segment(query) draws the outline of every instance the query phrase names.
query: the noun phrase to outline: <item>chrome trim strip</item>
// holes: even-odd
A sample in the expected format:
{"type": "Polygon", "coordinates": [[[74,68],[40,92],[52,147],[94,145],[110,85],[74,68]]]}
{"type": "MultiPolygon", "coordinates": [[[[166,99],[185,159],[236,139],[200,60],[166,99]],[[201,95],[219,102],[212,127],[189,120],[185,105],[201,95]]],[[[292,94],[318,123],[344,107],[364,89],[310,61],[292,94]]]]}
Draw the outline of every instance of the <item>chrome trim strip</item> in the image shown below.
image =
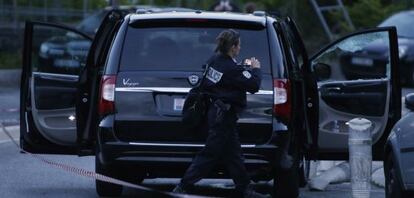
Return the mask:
{"type": "Polygon", "coordinates": [[[26,133],[29,133],[29,129],[28,118],[27,111],[25,111],[25,119],[26,129],[26,133]]]}
{"type": "MultiPolygon", "coordinates": [[[[130,145],[145,146],[158,146],[167,147],[171,146],[184,147],[203,147],[206,145],[202,144],[170,144],[152,143],[147,143],[133,142],[129,142],[130,145]]],[[[241,145],[242,148],[252,148],[256,147],[256,145],[241,145]]]]}
{"type": "Polygon", "coordinates": [[[78,79],[79,77],[78,75],[74,75],[62,74],[49,73],[41,72],[31,72],[34,74],[44,76],[58,77],[67,78],[74,78],[78,79]]]}
{"type": "Polygon", "coordinates": [[[184,93],[188,93],[191,88],[170,87],[118,87],[114,89],[116,90],[114,91],[121,92],[167,92],[184,93]]]}
{"type": "MultiPolygon", "coordinates": [[[[273,95],[273,90],[260,90],[256,93],[253,94],[266,95],[273,95]]],[[[249,92],[248,94],[250,94],[249,92]]]]}
{"type": "MultiPolygon", "coordinates": [[[[188,93],[191,88],[172,87],[118,87],[114,89],[116,90],[114,91],[121,92],[165,92],[184,93],[188,93]]],[[[271,95],[273,94],[273,90],[260,90],[254,94],[267,95],[271,95]]]]}

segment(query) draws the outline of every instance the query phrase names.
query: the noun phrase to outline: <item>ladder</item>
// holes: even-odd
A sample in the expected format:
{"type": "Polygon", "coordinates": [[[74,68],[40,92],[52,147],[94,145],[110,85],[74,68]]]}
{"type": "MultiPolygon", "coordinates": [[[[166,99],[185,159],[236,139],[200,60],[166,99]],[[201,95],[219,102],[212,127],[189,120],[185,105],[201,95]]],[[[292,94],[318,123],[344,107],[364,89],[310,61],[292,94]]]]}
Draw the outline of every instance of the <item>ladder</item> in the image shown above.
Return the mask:
{"type": "Polygon", "coordinates": [[[342,0],[335,0],[337,4],[330,5],[326,5],[320,6],[317,1],[318,0],[310,0],[311,3],[316,12],[319,19],[323,27],[324,31],[327,35],[331,41],[335,39],[337,35],[333,33],[331,28],[328,24],[323,13],[323,12],[330,11],[341,11],[342,14],[347,24],[353,31],[355,28],[344,5],[343,6],[342,0]]]}

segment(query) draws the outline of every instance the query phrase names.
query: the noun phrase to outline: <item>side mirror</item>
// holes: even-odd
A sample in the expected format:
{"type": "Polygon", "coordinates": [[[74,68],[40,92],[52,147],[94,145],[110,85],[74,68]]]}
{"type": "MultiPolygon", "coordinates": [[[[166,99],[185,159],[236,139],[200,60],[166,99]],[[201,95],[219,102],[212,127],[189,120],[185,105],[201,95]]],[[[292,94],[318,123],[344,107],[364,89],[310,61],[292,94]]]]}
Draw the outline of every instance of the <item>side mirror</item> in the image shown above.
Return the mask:
{"type": "Polygon", "coordinates": [[[331,66],[327,64],[323,63],[316,63],[315,65],[314,63],[313,69],[318,81],[321,81],[329,79],[331,76],[331,66]]]}
{"type": "Polygon", "coordinates": [[[405,104],[406,108],[410,110],[410,111],[414,111],[414,93],[409,93],[411,94],[407,94],[405,97],[405,104]]]}

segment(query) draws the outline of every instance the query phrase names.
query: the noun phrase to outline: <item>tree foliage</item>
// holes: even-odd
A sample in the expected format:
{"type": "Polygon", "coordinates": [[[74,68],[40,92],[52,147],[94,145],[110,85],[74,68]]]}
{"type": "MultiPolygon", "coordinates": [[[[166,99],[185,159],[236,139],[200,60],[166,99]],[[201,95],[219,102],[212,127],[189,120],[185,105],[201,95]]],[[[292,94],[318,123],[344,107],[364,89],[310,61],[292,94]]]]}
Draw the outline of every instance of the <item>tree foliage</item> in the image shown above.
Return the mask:
{"type": "MultiPolygon", "coordinates": [[[[320,46],[329,42],[327,35],[323,30],[322,26],[309,0],[232,0],[242,9],[247,2],[253,2],[257,5],[257,9],[268,11],[274,13],[278,13],[282,16],[289,16],[295,20],[304,39],[306,47],[310,53],[315,52],[320,46]]],[[[357,29],[371,28],[377,26],[380,22],[393,13],[400,10],[408,8],[411,4],[411,0],[343,0],[344,5],[345,4],[354,25],[357,29]]],[[[72,0],[68,1],[56,0],[1,0],[2,5],[12,6],[16,2],[17,6],[26,7],[38,7],[42,8],[46,7],[50,8],[59,7],[57,8],[82,10],[86,7],[88,13],[108,6],[108,0],[72,0]]],[[[152,4],[158,6],[181,6],[190,8],[207,10],[216,0],[117,0],[120,5],[137,4],[152,4]]],[[[329,24],[341,34],[349,33],[352,29],[344,22],[343,15],[339,12],[330,12],[325,15],[329,24]]],[[[337,0],[317,0],[321,4],[335,3],[337,0]]],[[[24,20],[25,18],[19,15],[19,20],[24,20]]],[[[62,20],[60,17],[56,20],[62,20]]]]}
{"type": "Polygon", "coordinates": [[[357,29],[369,28],[377,26],[378,24],[393,13],[406,8],[406,5],[403,3],[384,4],[382,0],[360,0],[347,7],[349,11],[349,14],[353,22],[357,29]]]}

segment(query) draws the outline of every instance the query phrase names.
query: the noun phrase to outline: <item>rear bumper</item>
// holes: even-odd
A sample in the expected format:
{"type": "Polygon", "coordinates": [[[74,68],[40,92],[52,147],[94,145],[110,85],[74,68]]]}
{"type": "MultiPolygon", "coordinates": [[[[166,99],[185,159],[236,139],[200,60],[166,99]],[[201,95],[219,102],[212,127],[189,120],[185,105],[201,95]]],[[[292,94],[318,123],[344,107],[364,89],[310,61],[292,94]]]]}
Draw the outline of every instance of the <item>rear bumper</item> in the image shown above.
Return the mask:
{"type": "MultiPolygon", "coordinates": [[[[108,122],[106,126],[104,119],[98,131],[98,138],[97,142],[100,152],[97,154],[103,164],[116,164],[136,170],[145,170],[147,177],[182,177],[185,171],[191,163],[194,157],[204,146],[205,144],[164,142],[131,142],[121,141],[114,136],[112,123],[108,122]]],[[[269,144],[257,145],[252,144],[248,145],[242,145],[242,150],[245,160],[245,164],[248,171],[253,171],[261,169],[272,169],[276,164],[279,154],[278,146],[270,143],[269,144]]],[[[225,166],[219,166],[213,177],[220,177],[224,175],[218,174],[226,171],[219,168],[225,166]]]]}
{"type": "MultiPolygon", "coordinates": [[[[100,149],[102,153],[104,161],[134,161],[146,163],[155,162],[157,163],[162,162],[170,163],[179,162],[190,162],[193,157],[203,148],[203,144],[187,144],[183,143],[173,144],[165,144],[144,142],[132,142],[110,141],[100,140],[100,149]],[[186,158],[191,159],[189,160],[183,160],[186,158]],[[179,161],[174,160],[175,158],[179,161]]],[[[242,145],[242,149],[246,159],[255,159],[258,163],[261,161],[274,161],[278,147],[274,145],[242,145]]]]}
{"type": "MultiPolygon", "coordinates": [[[[185,144],[163,145],[150,143],[140,144],[142,143],[116,142],[100,142],[100,151],[99,156],[104,164],[116,164],[121,165],[135,169],[145,170],[150,177],[181,177],[192,161],[194,157],[202,148],[198,146],[188,146],[191,144],[185,144]]],[[[276,162],[277,151],[277,147],[273,145],[259,145],[255,146],[242,148],[245,160],[245,163],[247,170],[252,171],[265,168],[273,167],[276,162]]],[[[213,177],[221,177],[225,171],[218,167],[213,177]]],[[[225,166],[217,166],[221,168],[225,166]]]]}

